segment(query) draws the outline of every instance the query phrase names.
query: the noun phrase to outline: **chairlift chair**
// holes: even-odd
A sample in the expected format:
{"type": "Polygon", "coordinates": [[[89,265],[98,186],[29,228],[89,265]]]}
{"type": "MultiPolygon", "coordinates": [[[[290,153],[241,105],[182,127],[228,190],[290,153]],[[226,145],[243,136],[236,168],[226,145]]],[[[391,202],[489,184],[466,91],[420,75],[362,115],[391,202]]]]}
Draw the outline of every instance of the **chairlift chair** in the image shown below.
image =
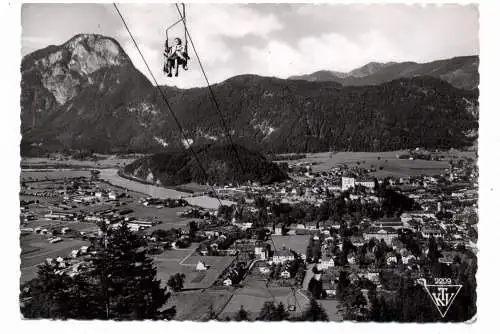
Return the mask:
{"type": "MultiPolygon", "coordinates": [[[[185,59],[177,58],[178,65],[187,71],[188,69],[187,63],[190,58],[188,52],[188,40],[186,20],[185,6],[186,5],[182,4],[182,17],[177,21],[168,27],[165,31],[166,35],[165,46],[165,50],[168,50],[169,46],[168,39],[168,31],[174,27],[178,24],[182,22],[184,25],[184,48],[182,54],[185,59]]],[[[165,55],[163,71],[171,76],[170,70],[174,68],[171,62],[175,61],[166,54],[165,55]]]]}

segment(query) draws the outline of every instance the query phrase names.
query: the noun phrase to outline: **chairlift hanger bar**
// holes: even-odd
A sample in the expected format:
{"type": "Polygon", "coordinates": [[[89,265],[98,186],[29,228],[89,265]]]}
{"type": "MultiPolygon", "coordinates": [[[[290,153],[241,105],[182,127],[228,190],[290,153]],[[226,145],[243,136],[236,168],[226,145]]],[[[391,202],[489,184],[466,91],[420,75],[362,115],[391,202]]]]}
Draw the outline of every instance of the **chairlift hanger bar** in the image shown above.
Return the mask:
{"type": "MultiPolygon", "coordinates": [[[[171,25],[167,28],[166,27],[166,32],[172,28],[176,25],[181,22],[184,22],[184,26],[186,24],[186,20],[185,7],[184,3],[182,3],[182,9],[183,7],[181,18],[177,21],[171,25]]],[[[176,5],[177,7],[177,4],[176,5]]]]}
{"type": "Polygon", "coordinates": [[[173,24],[171,25],[167,28],[166,29],[167,32],[169,30],[179,23],[183,21],[183,18],[180,19],[173,24]]]}

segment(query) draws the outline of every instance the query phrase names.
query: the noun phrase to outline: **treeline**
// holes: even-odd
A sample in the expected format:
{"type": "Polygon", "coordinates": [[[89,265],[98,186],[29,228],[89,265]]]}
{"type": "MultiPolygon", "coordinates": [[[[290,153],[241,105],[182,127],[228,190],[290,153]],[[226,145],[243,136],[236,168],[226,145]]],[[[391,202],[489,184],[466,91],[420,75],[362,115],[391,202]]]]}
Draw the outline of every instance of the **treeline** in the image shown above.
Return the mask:
{"type": "Polygon", "coordinates": [[[290,154],[280,155],[272,154],[268,154],[268,159],[272,161],[290,161],[303,159],[307,157],[307,155],[305,154],[290,154]]]}

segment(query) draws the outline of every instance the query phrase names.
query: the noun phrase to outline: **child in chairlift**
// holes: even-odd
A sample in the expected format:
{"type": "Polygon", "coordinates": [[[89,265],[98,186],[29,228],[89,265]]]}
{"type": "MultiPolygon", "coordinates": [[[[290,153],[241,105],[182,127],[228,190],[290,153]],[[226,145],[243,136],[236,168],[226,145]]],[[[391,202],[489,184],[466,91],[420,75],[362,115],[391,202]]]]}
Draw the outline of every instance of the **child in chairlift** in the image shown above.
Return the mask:
{"type": "Polygon", "coordinates": [[[187,70],[187,61],[189,58],[187,54],[180,38],[175,38],[174,40],[175,42],[173,46],[168,46],[168,39],[166,40],[165,45],[165,50],[164,55],[166,58],[166,64],[164,70],[170,78],[172,75],[172,68],[176,69],[175,70],[175,76],[178,76],[178,70],[179,64],[182,64],[184,70],[187,70]]]}

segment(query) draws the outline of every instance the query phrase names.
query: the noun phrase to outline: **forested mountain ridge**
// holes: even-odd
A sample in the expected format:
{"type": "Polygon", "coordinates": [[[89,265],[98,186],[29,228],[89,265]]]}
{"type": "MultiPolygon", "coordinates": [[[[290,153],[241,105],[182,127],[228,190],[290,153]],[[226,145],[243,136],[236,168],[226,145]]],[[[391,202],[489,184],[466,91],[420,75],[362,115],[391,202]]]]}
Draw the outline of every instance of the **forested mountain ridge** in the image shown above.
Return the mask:
{"type": "Polygon", "coordinates": [[[171,150],[167,152],[154,154],[137,160],[126,166],[124,170],[127,174],[155,183],[165,186],[173,186],[193,182],[204,184],[242,184],[255,181],[264,184],[283,181],[287,178],[286,171],[281,170],[277,165],[269,161],[262,155],[238,145],[232,146],[225,144],[214,144],[198,147],[193,147],[199,159],[198,160],[187,150],[171,150]],[[202,163],[203,169],[199,166],[198,161],[202,163]]]}
{"type": "MultiPolygon", "coordinates": [[[[468,146],[473,142],[477,121],[474,113],[477,109],[477,91],[471,92],[457,89],[445,82],[431,77],[423,77],[408,79],[399,79],[376,86],[345,87],[333,82],[311,82],[279,79],[246,75],[232,78],[212,88],[221,104],[222,112],[237,141],[258,144],[266,150],[276,152],[307,152],[335,150],[351,150],[356,151],[391,150],[410,147],[447,148],[468,146]]],[[[165,88],[178,104],[177,109],[188,129],[197,129],[189,133],[194,139],[220,135],[219,118],[211,105],[207,90],[197,89],[175,91],[165,88]],[[205,135],[197,136],[196,131],[205,135]]]]}
{"type": "MultiPolygon", "coordinates": [[[[259,150],[277,152],[309,152],[335,150],[369,151],[380,150],[392,150],[415,147],[438,148],[460,148],[474,143],[477,127],[478,91],[457,89],[443,80],[424,76],[401,78],[375,85],[363,86],[344,86],[334,81],[314,82],[247,75],[240,75],[212,86],[223,116],[230,129],[224,129],[206,88],[180,89],[173,87],[161,87],[183,127],[189,143],[197,145],[226,142],[228,130],[236,143],[259,150]]],[[[114,39],[98,35],[78,35],[60,46],[50,46],[24,57],[21,69],[22,78],[21,87],[22,153],[56,151],[67,149],[86,149],[98,152],[160,152],[168,148],[179,148],[188,144],[180,133],[156,88],[134,66],[119,44],[114,39]]],[[[355,74],[375,73],[380,68],[373,64],[355,74]]]]}

